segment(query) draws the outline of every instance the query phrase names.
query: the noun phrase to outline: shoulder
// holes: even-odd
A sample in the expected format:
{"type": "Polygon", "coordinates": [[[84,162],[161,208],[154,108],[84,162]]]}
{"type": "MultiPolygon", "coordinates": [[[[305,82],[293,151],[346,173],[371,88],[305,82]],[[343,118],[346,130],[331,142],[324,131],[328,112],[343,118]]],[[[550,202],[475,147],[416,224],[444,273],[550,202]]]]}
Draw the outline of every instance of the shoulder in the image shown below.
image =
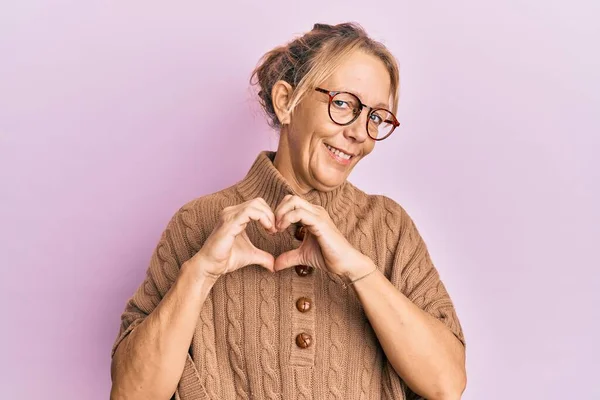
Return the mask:
{"type": "Polygon", "coordinates": [[[208,222],[216,219],[221,211],[225,208],[232,205],[239,204],[242,200],[236,189],[235,185],[229,187],[216,192],[200,196],[188,201],[180,206],[173,215],[170,222],[170,225],[174,224],[181,225],[181,224],[190,226],[208,222]]]}

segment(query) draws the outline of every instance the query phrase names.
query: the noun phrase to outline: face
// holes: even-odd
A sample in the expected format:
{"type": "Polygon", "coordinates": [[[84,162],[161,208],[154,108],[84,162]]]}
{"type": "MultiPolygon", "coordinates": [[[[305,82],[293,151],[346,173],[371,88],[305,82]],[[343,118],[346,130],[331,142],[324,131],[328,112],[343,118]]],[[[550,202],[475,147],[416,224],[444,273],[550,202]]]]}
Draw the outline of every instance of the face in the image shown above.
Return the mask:
{"type": "MultiPolygon", "coordinates": [[[[328,113],[329,98],[327,94],[312,90],[294,110],[287,125],[282,128],[282,140],[280,144],[288,147],[281,152],[287,155],[290,169],[288,180],[301,191],[307,191],[313,188],[322,191],[330,191],[342,184],[359,161],[368,155],[374,149],[375,143],[367,134],[366,127],[369,108],[364,108],[358,119],[346,126],[339,126],[331,120],[328,113]],[[352,157],[340,155],[335,149],[342,151],[352,157]]],[[[390,108],[390,76],[383,62],[374,56],[358,51],[348,57],[342,65],[325,81],[318,86],[330,91],[345,91],[355,94],[366,106],[390,108]]]]}

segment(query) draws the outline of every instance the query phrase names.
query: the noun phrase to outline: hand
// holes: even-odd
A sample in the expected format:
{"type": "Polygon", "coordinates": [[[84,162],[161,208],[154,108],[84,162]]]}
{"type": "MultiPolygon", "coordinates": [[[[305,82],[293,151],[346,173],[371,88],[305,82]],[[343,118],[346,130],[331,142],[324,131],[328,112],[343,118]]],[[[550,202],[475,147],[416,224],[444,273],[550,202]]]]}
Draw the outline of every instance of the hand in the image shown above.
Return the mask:
{"type": "Polygon", "coordinates": [[[264,199],[257,198],[238,205],[227,207],[222,210],[218,223],[199,251],[187,263],[204,276],[215,279],[226,273],[234,271],[248,265],[257,264],[273,272],[274,262],[274,256],[257,248],[252,244],[246,232],[246,226],[252,220],[258,221],[269,232],[276,234],[274,213],[264,199]]]}
{"type": "Polygon", "coordinates": [[[372,269],[372,260],[352,246],[337,228],[324,208],[320,206],[314,205],[297,196],[287,195],[278,206],[275,211],[276,228],[279,232],[288,228],[290,224],[300,222],[306,227],[307,232],[303,241],[299,248],[281,254],[275,261],[274,271],[278,271],[297,265],[306,265],[321,269],[348,278],[352,280],[372,269]]]}

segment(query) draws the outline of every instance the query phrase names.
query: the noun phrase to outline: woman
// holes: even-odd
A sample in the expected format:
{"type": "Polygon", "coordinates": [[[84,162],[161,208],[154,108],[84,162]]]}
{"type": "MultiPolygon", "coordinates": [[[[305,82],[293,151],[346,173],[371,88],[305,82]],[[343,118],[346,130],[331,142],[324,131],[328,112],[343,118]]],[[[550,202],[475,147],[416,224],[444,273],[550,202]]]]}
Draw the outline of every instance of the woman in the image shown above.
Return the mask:
{"type": "Polygon", "coordinates": [[[170,221],[152,257],[146,279],[126,305],[119,335],[113,347],[113,399],[306,399],[394,399],[422,397],[429,399],[459,399],[466,385],[464,339],[454,308],[415,226],[403,208],[387,197],[365,194],[346,180],[352,169],[399,125],[393,112],[397,109],[398,67],[393,56],[355,24],[317,25],[307,35],[267,53],[253,74],[260,86],[259,97],[273,126],[281,132],[277,152],[261,152],[244,179],[230,188],[193,200],[181,208],[170,221]]]}

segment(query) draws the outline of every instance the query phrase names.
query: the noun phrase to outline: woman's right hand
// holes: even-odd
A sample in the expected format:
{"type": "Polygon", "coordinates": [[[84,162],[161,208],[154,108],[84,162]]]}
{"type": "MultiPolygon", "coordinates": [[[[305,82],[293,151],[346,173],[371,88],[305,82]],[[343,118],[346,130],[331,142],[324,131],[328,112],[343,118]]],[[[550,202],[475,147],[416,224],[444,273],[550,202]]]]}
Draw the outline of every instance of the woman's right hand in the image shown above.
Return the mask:
{"type": "Polygon", "coordinates": [[[252,244],[246,232],[246,226],[252,220],[258,221],[269,232],[276,233],[274,213],[264,199],[256,198],[238,205],[227,207],[221,211],[218,223],[201,248],[186,264],[198,273],[208,278],[215,279],[222,275],[252,264],[257,264],[273,272],[274,256],[257,248],[252,244]]]}

